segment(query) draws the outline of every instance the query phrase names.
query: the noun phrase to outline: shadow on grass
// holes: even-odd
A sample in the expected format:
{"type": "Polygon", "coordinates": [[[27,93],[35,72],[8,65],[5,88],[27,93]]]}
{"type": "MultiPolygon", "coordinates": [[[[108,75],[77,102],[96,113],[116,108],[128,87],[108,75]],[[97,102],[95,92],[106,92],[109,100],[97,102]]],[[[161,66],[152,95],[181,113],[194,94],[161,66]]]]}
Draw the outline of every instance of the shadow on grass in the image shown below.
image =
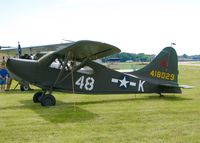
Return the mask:
{"type": "Polygon", "coordinates": [[[26,91],[22,91],[19,89],[12,89],[10,90],[5,92],[5,94],[9,95],[22,94],[20,95],[24,94],[28,94],[27,93],[33,94],[39,91],[42,91],[39,89],[33,89],[26,91]]]}
{"type": "Polygon", "coordinates": [[[170,95],[165,95],[162,97],[161,98],[158,94],[157,96],[155,95],[151,96],[147,96],[146,99],[147,100],[159,100],[174,101],[181,101],[188,100],[192,100],[192,98],[185,98],[181,97],[181,94],[180,96],[170,95]]]}
{"type": "MultiPolygon", "coordinates": [[[[113,102],[119,102],[135,100],[159,100],[174,101],[189,100],[193,100],[190,98],[185,98],[181,97],[181,94],[180,96],[172,95],[173,94],[167,95],[167,94],[162,97],[161,97],[157,94],[148,94],[148,96],[144,95],[146,96],[140,96],[140,94],[132,94],[133,96],[132,98],[120,99],[111,99],[98,101],[94,101],[88,102],[91,104],[113,102]]],[[[28,94],[26,93],[34,95],[37,92],[41,91],[40,89],[36,89],[27,91],[22,91],[19,89],[14,89],[16,90],[11,90],[8,92],[4,92],[9,95],[19,94],[23,95],[24,94],[28,94]]],[[[80,102],[79,101],[80,105],[87,104],[87,102],[80,102]]],[[[90,95],[93,96],[100,96],[102,95],[97,95],[93,94],[95,95],[90,95]]],[[[69,104],[71,103],[67,103],[65,104],[69,104]]],[[[73,93],[68,93],[71,94],[73,93]]],[[[106,95],[105,93],[104,95],[106,95]]],[[[109,93],[108,95],[110,95],[109,93]]],[[[115,96],[114,94],[113,96],[115,96]]]]}
{"type": "Polygon", "coordinates": [[[50,107],[43,107],[39,104],[41,103],[32,103],[32,101],[28,100],[24,100],[26,101],[21,101],[22,104],[28,108],[32,110],[38,114],[43,118],[48,121],[55,123],[72,122],[83,122],[87,120],[90,120],[96,117],[97,115],[97,114],[90,112],[79,107],[73,104],[69,104],[61,101],[57,101],[56,106],[50,107]],[[31,104],[32,106],[29,105],[31,104]]]}
{"type": "MultiPolygon", "coordinates": [[[[159,95],[157,96],[158,95],[154,95],[152,96],[146,96],[138,97],[134,97],[123,99],[112,99],[104,100],[92,101],[76,102],[76,105],[85,105],[94,104],[109,103],[119,102],[134,101],[145,101],[154,100],[154,101],[158,100],[173,101],[177,101],[192,100],[191,98],[185,98],[174,96],[173,95],[169,96],[160,97],[159,95]]],[[[72,103],[72,102],[68,102],[69,105],[74,103],[72,103]]]]}
{"type": "MultiPolygon", "coordinates": [[[[80,101],[76,102],[74,107],[74,102],[65,102],[59,101],[57,100],[56,106],[50,107],[43,107],[38,103],[33,103],[32,100],[22,100],[19,102],[23,105],[4,107],[0,107],[0,110],[21,110],[28,109],[32,110],[47,121],[54,123],[74,122],[82,122],[96,118],[98,115],[82,108],[80,108],[82,104],[83,105],[97,104],[108,103],[121,102],[132,101],[150,101],[148,100],[155,101],[163,100],[166,101],[176,101],[193,100],[189,98],[183,98],[179,96],[172,95],[168,95],[163,97],[159,97],[159,95],[141,96],[139,95],[135,97],[128,97],[128,99],[125,95],[125,99],[107,99],[91,101],[80,101]]],[[[30,93],[33,91],[29,91],[30,93]]],[[[13,92],[9,93],[12,94],[12,93],[13,92]]]]}
{"type": "Polygon", "coordinates": [[[56,106],[48,107],[44,107],[39,104],[41,103],[33,103],[32,100],[23,100],[19,102],[23,104],[19,106],[12,106],[4,107],[0,107],[0,110],[25,110],[29,109],[32,110],[40,116],[47,121],[54,123],[75,122],[82,122],[93,119],[93,118],[97,117],[97,114],[93,113],[76,106],[73,105],[75,104],[71,104],[65,103],[61,101],[57,101],[56,106]]]}

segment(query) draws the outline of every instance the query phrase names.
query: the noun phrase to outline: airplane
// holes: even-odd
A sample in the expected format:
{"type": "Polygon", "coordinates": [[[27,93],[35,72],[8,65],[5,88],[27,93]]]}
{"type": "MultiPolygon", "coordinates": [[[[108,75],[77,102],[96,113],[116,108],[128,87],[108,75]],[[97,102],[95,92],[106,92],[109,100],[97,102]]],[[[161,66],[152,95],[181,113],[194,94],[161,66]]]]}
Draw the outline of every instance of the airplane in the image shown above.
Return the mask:
{"type": "Polygon", "coordinates": [[[31,84],[41,88],[41,91],[37,92],[33,95],[33,103],[39,103],[43,106],[56,106],[56,98],[51,94],[55,91],[71,93],[88,94],[129,94],[156,93],[163,97],[163,93],[176,93],[180,94],[183,87],[178,84],[178,64],[177,53],[173,47],[166,47],[145,67],[136,71],[122,73],[116,70],[110,69],[105,66],[93,61],[122,51],[118,48],[109,44],[96,41],[84,40],[63,44],[40,46],[41,47],[56,49],[54,47],[61,47],[53,51],[49,51],[37,60],[9,58],[6,64],[7,68],[13,77],[19,79],[29,82],[31,84]],[[59,66],[54,66],[55,63],[59,63],[59,66]]]}
{"type": "Polygon", "coordinates": [[[47,53],[45,52],[53,51],[57,49],[62,48],[62,46],[65,46],[71,43],[52,44],[50,45],[35,46],[23,47],[22,48],[19,41],[18,43],[18,47],[2,46],[0,46],[0,53],[9,55],[9,56],[11,55],[17,57],[17,56],[22,59],[31,59],[30,55],[31,56],[37,56],[33,58],[36,59],[40,57],[45,54],[47,53]],[[39,54],[39,57],[36,55],[39,54]]]}
{"type": "MultiPolygon", "coordinates": [[[[42,46],[35,46],[25,47],[21,47],[20,42],[18,42],[18,47],[2,46],[0,46],[0,53],[5,54],[9,56],[12,56],[17,57],[21,59],[34,59],[34,60],[38,59],[48,52],[51,51],[53,51],[57,49],[62,48],[62,46],[65,46],[69,43],[61,44],[54,44],[42,46]]],[[[19,83],[21,91],[27,91],[31,89],[28,82],[24,80],[19,79],[16,77],[15,76],[15,80],[19,81],[18,82],[14,89],[18,86],[19,83]]],[[[69,42],[73,42],[68,40],[67,40],[69,42]]]]}

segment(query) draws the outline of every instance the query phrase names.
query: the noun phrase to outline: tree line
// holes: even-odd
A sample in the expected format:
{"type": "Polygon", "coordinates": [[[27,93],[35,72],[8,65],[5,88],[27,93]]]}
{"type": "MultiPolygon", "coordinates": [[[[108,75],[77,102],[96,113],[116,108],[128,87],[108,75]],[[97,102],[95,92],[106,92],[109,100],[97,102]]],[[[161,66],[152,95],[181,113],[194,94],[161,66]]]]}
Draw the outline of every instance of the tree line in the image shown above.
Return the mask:
{"type": "MultiPolygon", "coordinates": [[[[105,57],[101,60],[104,62],[110,62],[114,61],[121,62],[148,62],[152,61],[155,57],[156,55],[147,54],[141,53],[137,54],[133,53],[120,52],[122,53],[118,53],[107,57],[105,57]]],[[[178,60],[181,61],[200,61],[200,55],[195,55],[189,56],[185,54],[178,56],[178,60]]]]}
{"type": "Polygon", "coordinates": [[[137,54],[133,53],[129,53],[121,52],[123,53],[119,53],[103,58],[102,61],[105,62],[113,61],[111,60],[113,59],[117,60],[117,58],[119,62],[126,62],[130,61],[131,63],[131,61],[144,62],[148,62],[152,60],[155,56],[156,55],[150,55],[142,53],[137,54]]]}
{"type": "Polygon", "coordinates": [[[194,55],[190,56],[186,54],[182,54],[184,55],[179,56],[179,61],[200,61],[200,55],[194,55]]]}

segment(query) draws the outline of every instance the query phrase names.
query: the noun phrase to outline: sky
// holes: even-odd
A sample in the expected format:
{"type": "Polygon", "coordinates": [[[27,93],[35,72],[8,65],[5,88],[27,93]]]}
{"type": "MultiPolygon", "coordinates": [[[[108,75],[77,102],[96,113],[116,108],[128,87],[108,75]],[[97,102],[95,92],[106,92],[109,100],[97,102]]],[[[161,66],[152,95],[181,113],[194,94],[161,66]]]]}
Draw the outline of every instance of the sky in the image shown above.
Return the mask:
{"type": "Polygon", "coordinates": [[[136,53],[157,54],[165,47],[171,45],[172,42],[177,44],[173,46],[179,55],[185,54],[190,55],[200,55],[200,0],[0,0],[0,46],[17,46],[17,42],[20,41],[22,47],[66,42],[62,39],[75,41],[82,40],[93,40],[108,43],[119,48],[124,52],[136,53]]]}

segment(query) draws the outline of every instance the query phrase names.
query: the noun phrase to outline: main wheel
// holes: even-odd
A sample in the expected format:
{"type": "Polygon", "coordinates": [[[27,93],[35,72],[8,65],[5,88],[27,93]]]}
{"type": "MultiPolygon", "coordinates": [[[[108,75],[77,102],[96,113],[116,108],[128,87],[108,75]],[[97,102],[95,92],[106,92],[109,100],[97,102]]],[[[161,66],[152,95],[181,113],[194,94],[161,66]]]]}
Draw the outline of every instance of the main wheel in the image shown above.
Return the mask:
{"type": "Polygon", "coordinates": [[[54,96],[50,94],[46,94],[48,95],[44,95],[41,100],[41,105],[44,106],[55,106],[56,102],[56,100],[54,96]]]}
{"type": "Polygon", "coordinates": [[[43,92],[36,92],[33,97],[33,102],[35,103],[39,103],[43,94],[43,92]]]}

